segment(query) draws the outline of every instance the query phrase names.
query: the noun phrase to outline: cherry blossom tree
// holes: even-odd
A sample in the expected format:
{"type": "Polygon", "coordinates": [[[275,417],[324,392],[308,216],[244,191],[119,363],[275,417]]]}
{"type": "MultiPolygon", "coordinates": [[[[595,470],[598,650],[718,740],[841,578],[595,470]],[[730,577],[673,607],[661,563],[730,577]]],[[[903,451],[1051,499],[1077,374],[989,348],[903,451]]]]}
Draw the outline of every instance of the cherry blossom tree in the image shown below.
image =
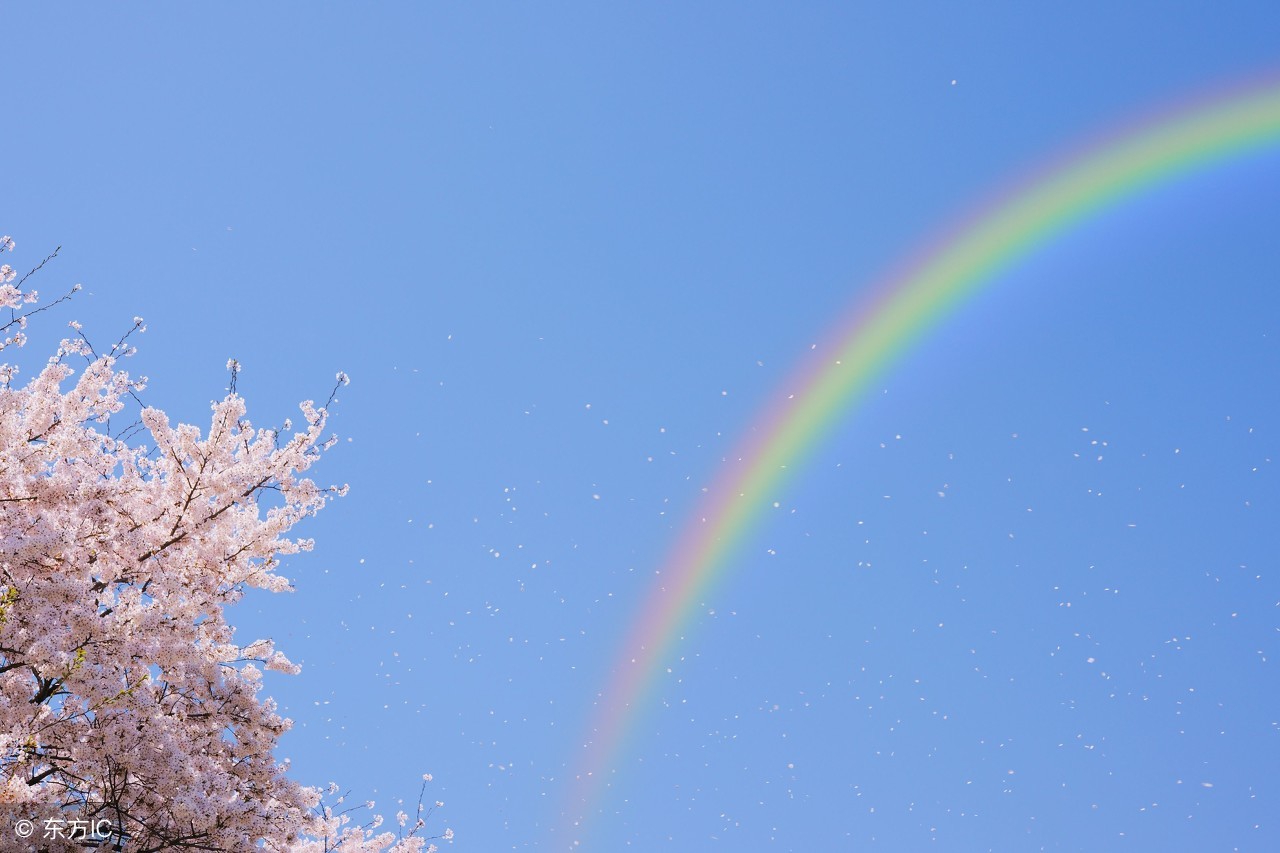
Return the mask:
{"type": "MultiPolygon", "coordinates": [[[[86,825],[94,828],[104,849],[242,851],[420,851],[428,848],[421,794],[417,816],[398,815],[398,831],[382,831],[378,817],[359,825],[334,796],[291,780],[273,751],[290,724],[261,693],[263,670],[296,673],[299,669],[268,639],[239,644],[224,611],[250,588],[285,591],[290,583],[278,573],[281,557],[312,549],[312,540],[290,537],[290,530],[347,488],[320,486],[304,475],[335,439],[322,439],[328,408],[303,401],[299,426],[259,429],[247,420],[245,401],[234,392],[235,362],[230,393],[213,404],[207,429],[172,423],[163,411],[141,404],[145,382],[119,366],[134,351],[127,339],[145,328],[139,319],[107,352],[97,353],[76,323],[51,358],[23,383],[16,366],[0,363],[0,803],[9,824],[26,818],[28,850],[82,850],[86,825]],[[63,828],[49,838],[50,821],[63,828]]],[[[0,327],[0,351],[23,347],[29,319],[47,309],[7,263],[0,268],[0,307],[9,317],[0,327]]],[[[0,823],[0,849],[20,842],[0,823]]],[[[13,250],[13,240],[3,237],[0,253],[13,250]]]]}

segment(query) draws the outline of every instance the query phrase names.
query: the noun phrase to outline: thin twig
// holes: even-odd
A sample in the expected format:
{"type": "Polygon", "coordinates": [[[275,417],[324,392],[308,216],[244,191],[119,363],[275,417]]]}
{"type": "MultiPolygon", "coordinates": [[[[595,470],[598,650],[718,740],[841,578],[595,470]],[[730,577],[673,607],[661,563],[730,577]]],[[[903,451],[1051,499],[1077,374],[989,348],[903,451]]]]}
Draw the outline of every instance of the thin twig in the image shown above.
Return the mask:
{"type": "Polygon", "coordinates": [[[44,258],[41,262],[22,277],[17,283],[16,287],[20,290],[23,283],[35,273],[39,271],[46,263],[56,257],[62,246],[58,246],[54,251],[44,258]]]}

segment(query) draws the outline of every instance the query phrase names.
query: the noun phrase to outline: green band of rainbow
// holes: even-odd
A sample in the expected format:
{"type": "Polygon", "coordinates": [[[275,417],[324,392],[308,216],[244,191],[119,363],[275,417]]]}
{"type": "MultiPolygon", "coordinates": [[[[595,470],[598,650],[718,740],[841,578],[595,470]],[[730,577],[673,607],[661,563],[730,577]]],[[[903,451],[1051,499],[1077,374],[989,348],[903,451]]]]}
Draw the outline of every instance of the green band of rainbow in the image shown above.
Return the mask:
{"type": "Polygon", "coordinates": [[[1198,100],[1116,132],[1019,183],[922,252],[899,273],[891,276],[834,331],[833,344],[819,347],[761,415],[685,527],[658,576],[657,583],[626,638],[608,688],[601,693],[594,722],[586,734],[573,794],[565,816],[578,818],[569,833],[583,834],[583,820],[595,807],[623,753],[624,738],[646,706],[654,680],[708,588],[733,568],[728,557],[750,534],[763,511],[776,499],[787,477],[895,361],[967,299],[997,279],[998,275],[1067,229],[1131,196],[1177,177],[1243,156],[1280,142],[1280,82],[1273,78],[1198,100]]]}

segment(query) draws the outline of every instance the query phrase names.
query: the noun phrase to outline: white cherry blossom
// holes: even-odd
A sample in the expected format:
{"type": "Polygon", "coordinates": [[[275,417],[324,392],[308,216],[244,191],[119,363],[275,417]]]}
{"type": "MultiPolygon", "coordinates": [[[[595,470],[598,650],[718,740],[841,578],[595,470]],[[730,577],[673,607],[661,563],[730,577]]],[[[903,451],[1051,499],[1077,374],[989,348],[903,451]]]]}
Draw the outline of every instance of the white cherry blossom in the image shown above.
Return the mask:
{"type": "MultiPolygon", "coordinates": [[[[252,426],[243,399],[233,392],[212,404],[207,427],[172,423],[162,410],[133,403],[143,384],[121,369],[118,358],[132,351],[122,342],[98,356],[76,323],[75,336],[22,385],[16,365],[0,365],[0,802],[75,818],[107,819],[129,833],[129,852],[179,849],[365,853],[422,851],[429,840],[411,833],[376,832],[380,817],[361,825],[321,804],[322,794],[291,779],[273,751],[291,724],[260,691],[263,669],[296,674],[298,668],[266,638],[238,646],[223,611],[249,588],[284,591],[291,583],[278,573],[281,557],[312,548],[309,540],[289,537],[291,528],[346,489],[320,486],[305,475],[328,445],[322,438],[328,412],[308,401],[301,404],[302,426],[291,434],[252,426]],[[137,414],[133,428],[118,429],[128,407],[137,414]]],[[[0,270],[0,302],[11,318],[0,330],[0,349],[21,345],[34,297],[7,263],[0,270]]],[[[2,237],[0,252],[12,250],[13,240],[2,237]]]]}

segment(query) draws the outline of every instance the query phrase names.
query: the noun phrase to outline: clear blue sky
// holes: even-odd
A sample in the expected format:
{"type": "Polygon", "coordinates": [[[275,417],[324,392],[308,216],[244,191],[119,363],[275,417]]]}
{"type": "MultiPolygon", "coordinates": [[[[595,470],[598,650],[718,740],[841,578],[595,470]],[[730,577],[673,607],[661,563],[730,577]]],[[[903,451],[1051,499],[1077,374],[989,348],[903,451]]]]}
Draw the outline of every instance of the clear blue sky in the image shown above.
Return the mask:
{"type": "MultiPolygon", "coordinates": [[[[610,5],[452,4],[5,7],[3,224],[21,269],[63,246],[38,283],[46,295],[80,281],[86,292],[34,334],[29,366],[72,316],[105,341],[142,314],[150,325],[131,368],[152,377],[147,401],[201,424],[234,356],[255,423],[276,423],[350,373],[331,426],[343,437],[316,474],[352,489],[305,529],[317,549],[288,563],[296,594],[251,597],[232,614],[245,641],[269,634],[305,671],[266,682],[296,726],[281,748],[302,782],[339,783],[391,813],[429,771],[460,851],[564,851],[558,808],[597,694],[668,545],[739,433],[839,310],[950,217],[1051,153],[1187,92],[1280,66],[1280,10],[1270,3],[1099,3],[610,5]]],[[[711,596],[592,822],[591,850],[1063,850],[1280,849],[1280,565],[1280,409],[1274,389],[1280,365],[1280,154],[1272,153],[1164,188],[1089,222],[1010,273],[884,378],[885,393],[842,423],[711,596]]]]}

